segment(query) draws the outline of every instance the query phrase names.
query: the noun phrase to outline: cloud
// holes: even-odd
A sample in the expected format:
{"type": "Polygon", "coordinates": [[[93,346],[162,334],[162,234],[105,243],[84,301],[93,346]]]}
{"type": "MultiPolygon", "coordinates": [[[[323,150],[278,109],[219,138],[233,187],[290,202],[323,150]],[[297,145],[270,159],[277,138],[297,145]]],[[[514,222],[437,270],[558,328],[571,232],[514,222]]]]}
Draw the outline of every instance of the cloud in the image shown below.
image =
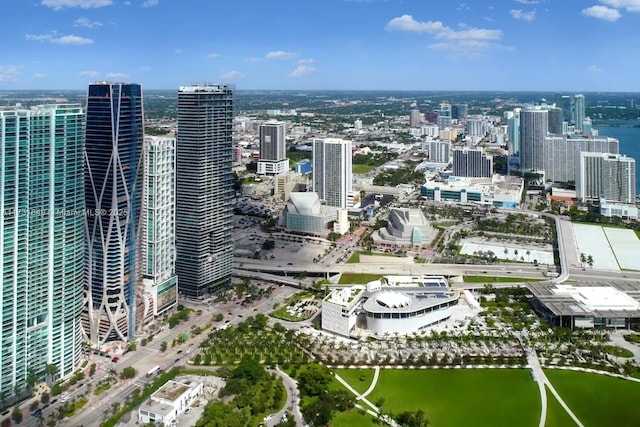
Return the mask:
{"type": "Polygon", "coordinates": [[[441,32],[437,33],[436,38],[440,39],[459,40],[499,40],[502,36],[502,30],[497,30],[467,27],[465,24],[460,26],[464,29],[457,31],[446,27],[445,26],[441,32]]]}
{"type": "Polygon", "coordinates": [[[83,9],[98,8],[111,5],[113,3],[112,0],[42,0],[41,4],[48,7],[52,8],[57,11],[66,8],[81,8],[83,9]]]}
{"type": "Polygon", "coordinates": [[[630,12],[640,12],[640,0],[600,0],[600,2],[604,4],[613,8],[620,9],[624,9],[630,12]]]}
{"type": "Polygon", "coordinates": [[[596,74],[602,73],[604,71],[596,65],[594,64],[592,64],[588,66],[586,71],[589,73],[596,74]]]}
{"type": "Polygon", "coordinates": [[[537,0],[513,0],[521,4],[530,5],[537,4],[540,2],[537,0]]]}
{"type": "Polygon", "coordinates": [[[29,34],[25,35],[25,39],[29,41],[50,42],[50,43],[70,45],[85,45],[94,43],[94,40],[73,35],[66,35],[60,36],[55,32],[45,34],[29,34]]]}
{"type": "Polygon", "coordinates": [[[225,73],[223,73],[220,77],[220,79],[227,80],[233,80],[240,79],[244,78],[244,74],[240,72],[235,70],[232,70],[225,73]]]}
{"type": "Polygon", "coordinates": [[[0,83],[9,82],[13,82],[17,81],[20,73],[20,66],[8,65],[0,65],[0,83]]]}
{"type": "Polygon", "coordinates": [[[142,7],[146,7],[144,8],[150,7],[154,7],[158,5],[159,4],[159,0],[147,0],[143,2],[142,7]]]}
{"type": "Polygon", "coordinates": [[[110,73],[108,73],[104,76],[108,79],[125,79],[129,77],[130,76],[124,73],[112,72],[110,73]]]}
{"type": "Polygon", "coordinates": [[[97,28],[103,25],[100,21],[90,21],[88,18],[84,17],[80,17],[74,21],[74,26],[77,27],[97,28]]]}
{"type": "Polygon", "coordinates": [[[618,10],[604,6],[599,5],[595,5],[588,8],[583,9],[582,12],[583,15],[612,22],[618,20],[622,16],[618,10]]]}
{"type": "Polygon", "coordinates": [[[79,76],[86,76],[90,77],[95,78],[99,77],[100,73],[96,71],[88,70],[84,70],[79,73],[79,76]]]}
{"type": "Polygon", "coordinates": [[[313,74],[316,72],[316,68],[310,65],[306,64],[299,64],[294,71],[293,71],[288,75],[291,77],[296,78],[313,74]]]}
{"type": "Polygon", "coordinates": [[[219,54],[215,53],[211,53],[206,56],[206,57],[210,59],[214,59],[219,57],[219,54]]]}
{"type": "Polygon", "coordinates": [[[262,58],[256,57],[252,57],[248,59],[248,62],[254,63],[261,62],[262,60],[262,58]]]}
{"type": "Polygon", "coordinates": [[[413,32],[422,33],[420,32],[433,33],[442,31],[444,27],[441,21],[433,21],[421,22],[417,21],[410,15],[404,15],[394,18],[387,24],[386,29],[389,31],[413,32]]]}
{"type": "Polygon", "coordinates": [[[49,76],[48,75],[43,73],[34,73],[32,76],[33,79],[39,79],[37,80],[45,79],[49,76]]]}
{"type": "Polygon", "coordinates": [[[315,59],[310,58],[308,59],[299,59],[297,62],[296,60],[296,64],[311,64],[315,63],[315,59]]]}
{"type": "Polygon", "coordinates": [[[529,22],[534,20],[535,18],[536,11],[534,10],[528,12],[524,12],[520,9],[511,9],[510,12],[511,16],[516,19],[521,19],[529,22]]]}
{"type": "Polygon", "coordinates": [[[281,51],[274,51],[268,52],[265,56],[266,59],[288,59],[297,56],[297,54],[296,53],[281,51]]]}
{"type": "Polygon", "coordinates": [[[458,3],[458,5],[456,8],[456,10],[463,11],[470,11],[473,9],[465,3],[458,3]]]}

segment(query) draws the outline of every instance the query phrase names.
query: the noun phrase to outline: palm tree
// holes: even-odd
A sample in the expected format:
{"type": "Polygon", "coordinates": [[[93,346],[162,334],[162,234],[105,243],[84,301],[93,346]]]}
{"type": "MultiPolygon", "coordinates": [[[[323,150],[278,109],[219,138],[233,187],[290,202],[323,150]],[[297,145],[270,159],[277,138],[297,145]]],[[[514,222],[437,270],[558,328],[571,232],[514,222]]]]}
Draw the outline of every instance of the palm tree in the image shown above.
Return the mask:
{"type": "Polygon", "coordinates": [[[583,265],[587,262],[587,258],[586,255],[582,252],[580,254],[580,261],[583,268],[585,266],[583,265]]]}
{"type": "Polygon", "coordinates": [[[530,250],[527,250],[526,252],[527,258],[527,262],[529,262],[529,258],[531,253],[530,250]]]}
{"type": "Polygon", "coordinates": [[[586,261],[590,268],[592,268],[594,263],[594,259],[593,259],[592,255],[588,255],[586,261]]]}

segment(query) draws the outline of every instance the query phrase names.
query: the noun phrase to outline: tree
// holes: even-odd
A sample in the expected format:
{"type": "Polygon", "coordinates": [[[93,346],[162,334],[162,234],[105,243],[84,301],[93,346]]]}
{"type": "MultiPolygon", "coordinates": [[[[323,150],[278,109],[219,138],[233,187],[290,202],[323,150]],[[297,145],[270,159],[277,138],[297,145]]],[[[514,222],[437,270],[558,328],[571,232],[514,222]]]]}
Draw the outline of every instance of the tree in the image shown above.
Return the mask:
{"type": "Polygon", "coordinates": [[[590,268],[592,268],[594,263],[594,260],[592,255],[588,255],[586,261],[590,268]]]}
{"type": "Polygon", "coordinates": [[[14,406],[11,416],[12,420],[18,424],[22,422],[23,417],[22,413],[18,407],[16,406],[14,406]]]}
{"type": "Polygon", "coordinates": [[[331,372],[323,366],[313,363],[315,364],[310,364],[299,371],[297,381],[298,379],[298,386],[302,395],[307,396],[319,396],[322,392],[327,390],[327,386],[331,382],[332,378],[331,372]]]}
{"type": "Polygon", "coordinates": [[[47,382],[49,382],[53,381],[55,376],[59,371],[59,369],[57,365],[53,364],[47,364],[46,367],[47,382]]]}
{"type": "Polygon", "coordinates": [[[122,379],[125,379],[134,378],[136,374],[136,372],[135,368],[131,367],[127,367],[123,369],[120,375],[121,380],[122,379]]]}
{"type": "Polygon", "coordinates": [[[402,412],[395,417],[395,419],[400,426],[405,427],[426,427],[429,425],[429,421],[422,410],[415,411],[417,412],[406,411],[402,412]]]}
{"type": "Polygon", "coordinates": [[[165,352],[167,349],[168,344],[166,343],[168,342],[164,341],[160,344],[160,350],[161,352],[165,352]]]}
{"type": "Polygon", "coordinates": [[[585,254],[581,252],[580,255],[580,261],[582,266],[584,267],[584,265],[587,261],[587,258],[585,254]]]}

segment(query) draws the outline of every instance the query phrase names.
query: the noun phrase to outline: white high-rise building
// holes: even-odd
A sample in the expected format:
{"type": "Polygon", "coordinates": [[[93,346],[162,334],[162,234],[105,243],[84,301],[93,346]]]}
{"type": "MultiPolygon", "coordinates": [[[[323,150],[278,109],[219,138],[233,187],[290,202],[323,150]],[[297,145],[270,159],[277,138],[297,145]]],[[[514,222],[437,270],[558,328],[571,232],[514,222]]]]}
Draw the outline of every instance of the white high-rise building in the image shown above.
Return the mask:
{"type": "Polygon", "coordinates": [[[585,138],[573,136],[566,136],[550,135],[545,138],[544,143],[544,150],[545,156],[544,163],[545,179],[554,182],[567,182],[576,180],[579,156],[581,152],[606,153],[618,154],[619,150],[619,143],[617,139],[604,137],[593,137],[585,138]]]}
{"type": "Polygon", "coordinates": [[[144,232],[140,246],[142,254],[142,271],[144,287],[144,295],[142,299],[144,303],[142,315],[145,321],[149,320],[165,312],[177,304],[178,279],[175,272],[176,255],[175,238],[176,164],[176,139],[169,137],[145,137],[144,146],[144,157],[145,167],[143,204],[142,211],[144,232]]]}
{"type": "Polygon", "coordinates": [[[520,111],[520,161],[521,169],[528,170],[544,170],[544,139],[548,133],[548,113],[546,109],[527,108],[520,111]]]}
{"type": "Polygon", "coordinates": [[[493,157],[485,155],[481,149],[470,149],[466,148],[460,149],[453,149],[453,175],[463,177],[491,177],[493,172],[493,157]]]}
{"type": "Polygon", "coordinates": [[[276,175],[289,172],[289,161],[286,155],[285,123],[281,122],[268,122],[261,125],[259,129],[260,145],[260,159],[257,166],[257,173],[264,175],[276,175]]]}
{"type": "Polygon", "coordinates": [[[420,128],[422,116],[419,110],[417,109],[413,109],[410,113],[409,122],[409,126],[412,128],[420,128]]]}
{"type": "Polygon", "coordinates": [[[428,146],[429,162],[437,163],[441,163],[448,164],[451,160],[451,143],[447,141],[428,141],[428,146]]]}
{"type": "Polygon", "coordinates": [[[581,152],[579,157],[578,176],[576,182],[577,197],[581,200],[594,200],[603,199],[610,201],[624,203],[635,203],[636,197],[636,167],[634,159],[620,154],[581,152]]]}
{"type": "Polygon", "coordinates": [[[348,196],[352,191],[352,142],[348,140],[344,140],[335,138],[328,138],[320,139],[313,139],[313,190],[326,205],[339,207],[344,209],[348,208],[348,196]]]}

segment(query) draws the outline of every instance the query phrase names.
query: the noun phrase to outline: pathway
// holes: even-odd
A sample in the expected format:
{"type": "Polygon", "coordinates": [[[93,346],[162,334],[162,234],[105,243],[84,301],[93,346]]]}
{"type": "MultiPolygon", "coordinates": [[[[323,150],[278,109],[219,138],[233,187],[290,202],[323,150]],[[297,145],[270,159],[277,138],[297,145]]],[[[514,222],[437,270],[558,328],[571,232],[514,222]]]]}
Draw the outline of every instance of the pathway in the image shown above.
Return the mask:
{"type": "MultiPolygon", "coordinates": [[[[544,387],[545,384],[560,404],[574,421],[578,427],[585,427],[571,410],[558,393],[546,376],[541,366],[534,350],[529,350],[527,356],[528,362],[533,372],[536,381],[538,381],[539,387],[544,387]]],[[[542,409],[541,419],[539,425],[543,427],[546,420],[547,405],[546,390],[541,389],[542,409]]]]}
{"type": "Polygon", "coordinates": [[[371,385],[369,387],[364,393],[357,397],[357,399],[361,399],[367,396],[374,390],[378,380],[380,371],[380,367],[376,365],[374,372],[374,377],[373,377],[371,385]]]}
{"type": "MultiPolygon", "coordinates": [[[[356,399],[364,403],[369,406],[372,410],[367,409],[361,405],[357,404],[356,403],[356,407],[364,410],[371,415],[375,417],[380,417],[380,410],[365,397],[365,396],[373,390],[379,374],[379,365],[374,373],[374,378],[372,384],[366,392],[362,394],[360,394],[349,384],[341,377],[336,373],[334,373],[335,378],[348,390],[356,396],[356,399]]],[[[400,427],[394,420],[390,418],[386,415],[382,414],[381,419],[388,424],[393,427],[400,427]]]]}

